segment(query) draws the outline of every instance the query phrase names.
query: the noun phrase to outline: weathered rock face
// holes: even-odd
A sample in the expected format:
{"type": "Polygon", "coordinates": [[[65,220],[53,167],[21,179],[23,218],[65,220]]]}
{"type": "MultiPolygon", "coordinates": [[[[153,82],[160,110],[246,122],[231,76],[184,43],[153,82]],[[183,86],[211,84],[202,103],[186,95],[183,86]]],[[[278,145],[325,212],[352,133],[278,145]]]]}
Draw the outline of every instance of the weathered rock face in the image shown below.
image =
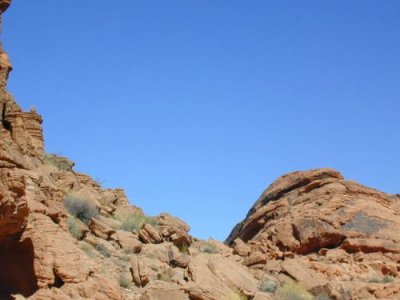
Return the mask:
{"type": "Polygon", "coordinates": [[[0,12],[2,13],[8,8],[11,3],[11,0],[1,0],[0,3],[0,12]]]}
{"type": "MultiPolygon", "coordinates": [[[[294,280],[316,295],[328,295],[333,299],[400,299],[400,289],[400,195],[391,196],[343,179],[339,173],[330,169],[323,169],[292,173],[280,178],[266,190],[250,211],[246,219],[235,227],[227,241],[232,248],[215,240],[201,241],[189,235],[190,227],[184,222],[165,213],[155,217],[146,217],[141,209],[130,204],[122,189],[104,189],[88,175],[73,172],[74,163],[67,158],[44,154],[42,118],[33,110],[24,113],[6,89],[7,78],[12,68],[7,55],[0,47],[0,299],[67,299],[198,300],[252,299],[256,300],[285,299],[284,284],[294,280]]],[[[0,14],[7,9],[12,1],[0,0],[0,14]]],[[[312,299],[312,295],[308,294],[292,296],[296,299],[312,299]]]]}
{"type": "MultiPolygon", "coordinates": [[[[29,161],[25,161],[25,164],[19,165],[25,168],[30,168],[33,166],[38,166],[44,158],[44,149],[42,127],[42,117],[33,109],[29,112],[23,112],[19,106],[14,100],[12,96],[6,90],[8,76],[12,68],[8,55],[4,52],[2,45],[0,48],[0,139],[5,142],[10,147],[15,143],[18,149],[15,151],[5,151],[0,148],[0,159],[4,156],[3,152],[13,152],[17,160],[23,160],[22,156],[30,156],[29,161]]],[[[0,2],[0,15],[6,10],[11,3],[11,1],[4,0],[0,2]]],[[[17,164],[21,162],[11,160],[6,162],[12,164],[17,164]]]]}
{"type": "MultiPolygon", "coordinates": [[[[265,191],[250,210],[245,220],[236,226],[225,243],[238,247],[237,239],[244,241],[252,248],[252,253],[257,250],[262,252],[270,259],[282,260],[280,272],[287,274],[311,288],[317,284],[319,289],[329,289],[332,297],[335,293],[333,289],[345,289],[349,297],[355,297],[361,286],[344,285],[339,282],[351,280],[355,282],[367,283],[375,278],[382,278],[386,275],[394,277],[398,276],[400,247],[400,216],[398,212],[398,198],[344,179],[337,171],[330,169],[319,169],[302,172],[290,173],[278,179],[265,191]],[[338,280],[334,288],[327,283],[338,280]]],[[[366,291],[371,297],[380,295],[374,291],[366,291]]],[[[393,295],[385,294],[385,297],[396,297],[400,296],[397,292],[393,295]]],[[[398,286],[399,282],[394,280],[391,285],[398,286]]]]}
{"type": "MultiPolygon", "coordinates": [[[[7,54],[0,47],[0,259],[0,299],[58,299],[152,299],[227,299],[243,290],[250,296],[255,295],[258,281],[240,262],[241,258],[233,255],[231,249],[216,242],[211,246],[206,242],[193,239],[189,234],[190,227],[182,221],[167,214],[162,214],[156,217],[147,217],[140,208],[130,205],[123,189],[104,189],[89,176],[72,171],[74,163],[67,158],[44,154],[42,119],[34,109],[24,113],[6,89],[7,78],[12,68],[7,54]]],[[[0,12],[4,12],[11,2],[0,0],[0,12]]]]}

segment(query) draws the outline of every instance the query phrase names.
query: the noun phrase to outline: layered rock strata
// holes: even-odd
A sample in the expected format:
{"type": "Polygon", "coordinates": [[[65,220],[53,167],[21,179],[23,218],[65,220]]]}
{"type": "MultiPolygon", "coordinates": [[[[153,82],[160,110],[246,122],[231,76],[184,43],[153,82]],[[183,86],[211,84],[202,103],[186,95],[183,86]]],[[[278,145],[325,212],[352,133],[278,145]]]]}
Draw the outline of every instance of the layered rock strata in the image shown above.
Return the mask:
{"type": "MultiPolygon", "coordinates": [[[[74,172],[73,163],[69,159],[53,155],[46,155],[44,149],[41,117],[34,109],[25,113],[6,90],[7,80],[12,68],[8,57],[1,47],[0,52],[0,255],[0,299],[175,299],[220,299],[245,293],[252,296],[258,294],[257,285],[258,281],[233,255],[231,249],[216,241],[201,241],[193,238],[188,234],[190,227],[182,221],[167,214],[162,214],[156,217],[147,217],[140,208],[130,205],[123,189],[104,189],[95,181],[85,174],[74,172]]],[[[0,13],[4,12],[12,2],[1,0],[0,13]]]]}
{"type": "Polygon", "coordinates": [[[364,186],[352,181],[345,180],[341,174],[332,169],[318,169],[302,172],[294,172],[281,177],[271,184],[255,203],[244,220],[235,227],[226,241],[239,254],[245,257],[251,265],[265,272],[275,272],[285,274],[301,282],[309,288],[325,292],[336,299],[360,299],[378,297],[394,299],[400,297],[400,283],[398,279],[398,273],[400,269],[400,231],[399,198],[364,186]],[[259,257],[258,264],[251,262],[255,252],[265,257],[263,262],[259,257]],[[391,281],[386,284],[373,282],[380,280],[391,281]]]}
{"type": "MultiPolygon", "coordinates": [[[[61,299],[206,300],[250,299],[257,300],[284,299],[399,299],[400,241],[400,197],[383,193],[346,180],[335,170],[323,169],[291,173],[280,178],[265,191],[250,211],[244,221],[237,225],[224,244],[214,240],[203,241],[189,235],[190,227],[184,222],[166,213],[153,217],[147,217],[141,209],[130,204],[122,189],[105,189],[90,177],[73,170],[74,163],[67,158],[45,154],[44,149],[41,117],[34,109],[24,113],[5,88],[12,67],[8,57],[1,47],[0,55],[0,299],[61,299]]],[[[0,0],[0,13],[4,13],[12,1],[0,0]]]]}

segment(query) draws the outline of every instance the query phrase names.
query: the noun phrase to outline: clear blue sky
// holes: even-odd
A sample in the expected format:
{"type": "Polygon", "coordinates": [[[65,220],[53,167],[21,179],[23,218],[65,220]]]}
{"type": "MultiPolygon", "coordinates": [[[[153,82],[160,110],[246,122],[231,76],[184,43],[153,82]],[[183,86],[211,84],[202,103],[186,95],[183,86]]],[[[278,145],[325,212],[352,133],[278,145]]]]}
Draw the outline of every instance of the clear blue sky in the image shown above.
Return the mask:
{"type": "Polygon", "coordinates": [[[400,192],[400,0],[319,1],[213,0],[122,0],[113,2],[108,0],[48,0],[36,1],[14,0],[14,4],[4,17],[3,40],[14,66],[8,88],[26,110],[33,105],[43,116],[47,152],[66,155],[76,162],[76,169],[100,179],[106,187],[124,187],[132,203],[138,205],[151,215],[167,211],[191,224],[193,235],[203,238],[213,237],[223,240],[237,222],[241,220],[262,191],[277,177],[290,171],[321,167],[335,167],[348,178],[390,193],[400,192]]]}

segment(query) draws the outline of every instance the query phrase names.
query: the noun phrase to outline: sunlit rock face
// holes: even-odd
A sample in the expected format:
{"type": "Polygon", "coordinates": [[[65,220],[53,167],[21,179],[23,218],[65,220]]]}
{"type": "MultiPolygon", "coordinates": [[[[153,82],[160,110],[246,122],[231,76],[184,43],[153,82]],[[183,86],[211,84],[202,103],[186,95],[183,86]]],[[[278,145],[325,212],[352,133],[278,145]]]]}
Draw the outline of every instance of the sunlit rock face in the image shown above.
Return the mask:
{"type": "MultiPolygon", "coordinates": [[[[24,112],[7,91],[7,80],[12,69],[9,57],[1,47],[0,52],[0,265],[0,299],[110,299],[222,299],[236,295],[237,291],[253,297],[257,294],[258,281],[245,266],[238,262],[231,249],[217,241],[207,242],[192,238],[189,234],[190,227],[184,222],[166,213],[153,217],[145,216],[141,209],[130,204],[122,189],[103,189],[92,177],[73,171],[74,163],[67,158],[54,155],[45,155],[41,117],[34,109],[24,112]]],[[[4,12],[10,5],[10,1],[0,1],[0,12],[4,12]]]]}
{"type": "MultiPolygon", "coordinates": [[[[355,299],[361,295],[394,299],[399,296],[399,282],[393,279],[398,276],[400,253],[400,230],[399,197],[395,195],[390,195],[345,179],[340,173],[332,169],[317,169],[306,171],[289,173],[279,178],[269,186],[252,207],[245,219],[234,228],[226,241],[228,245],[233,246],[237,253],[244,253],[251,265],[256,258],[261,261],[260,256],[254,256],[255,252],[263,253],[266,262],[282,261],[277,270],[288,274],[311,289],[324,291],[332,296],[336,294],[347,300],[340,291],[345,291],[350,299],[355,299]],[[385,277],[393,283],[388,287],[377,286],[377,290],[368,292],[370,281],[377,281],[385,277]],[[375,275],[379,279],[372,279],[375,275]]],[[[276,265],[266,263],[262,268],[266,271],[273,271],[276,265]]]]}
{"type": "MultiPolygon", "coordinates": [[[[8,77],[12,68],[9,56],[0,48],[0,299],[67,299],[198,300],[240,299],[269,300],[286,297],[284,284],[294,280],[303,286],[302,294],[289,297],[312,299],[311,293],[324,299],[400,299],[400,219],[400,195],[392,196],[344,179],[336,170],[321,169],[290,173],[279,178],[265,191],[251,209],[245,219],[235,227],[225,244],[214,240],[202,241],[191,236],[188,224],[166,213],[153,217],[146,216],[142,209],[130,204],[123,189],[105,189],[89,176],[73,171],[74,163],[67,158],[54,155],[45,155],[42,128],[42,117],[33,109],[25,113],[6,90],[8,77]]],[[[12,1],[0,1],[0,13],[4,12],[12,1]]]]}
{"type": "MultiPolygon", "coordinates": [[[[28,169],[38,165],[44,160],[44,145],[42,127],[42,117],[33,109],[29,112],[23,112],[10,93],[7,92],[7,82],[9,75],[12,70],[12,66],[8,55],[1,46],[0,51],[0,138],[4,143],[0,147],[0,164],[5,165],[13,165],[22,167],[28,169]],[[3,148],[8,146],[8,150],[3,148]]],[[[11,3],[11,1],[0,1],[0,12],[3,13],[11,3]]]]}

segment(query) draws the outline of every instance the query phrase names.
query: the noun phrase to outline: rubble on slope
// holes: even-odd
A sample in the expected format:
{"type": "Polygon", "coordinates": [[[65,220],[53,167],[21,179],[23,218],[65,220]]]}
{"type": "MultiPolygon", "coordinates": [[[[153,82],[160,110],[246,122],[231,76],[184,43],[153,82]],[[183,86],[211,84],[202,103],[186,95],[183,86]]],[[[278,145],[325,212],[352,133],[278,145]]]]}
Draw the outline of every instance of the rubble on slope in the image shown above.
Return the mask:
{"type": "MultiPolygon", "coordinates": [[[[34,109],[24,113],[6,89],[7,78],[12,69],[7,54],[0,48],[0,108],[1,112],[0,135],[0,256],[0,299],[92,299],[179,300],[246,299],[261,300],[290,298],[303,299],[398,299],[400,287],[399,271],[400,267],[399,231],[400,197],[388,195],[346,180],[335,170],[323,169],[292,173],[281,177],[266,190],[250,211],[246,219],[235,227],[225,244],[214,240],[202,241],[189,235],[190,227],[184,222],[166,213],[150,218],[138,207],[131,205],[122,189],[105,189],[88,176],[74,171],[73,162],[66,158],[45,154],[40,115],[34,109]]],[[[0,13],[4,12],[10,4],[11,0],[0,0],[0,13]]]]}

